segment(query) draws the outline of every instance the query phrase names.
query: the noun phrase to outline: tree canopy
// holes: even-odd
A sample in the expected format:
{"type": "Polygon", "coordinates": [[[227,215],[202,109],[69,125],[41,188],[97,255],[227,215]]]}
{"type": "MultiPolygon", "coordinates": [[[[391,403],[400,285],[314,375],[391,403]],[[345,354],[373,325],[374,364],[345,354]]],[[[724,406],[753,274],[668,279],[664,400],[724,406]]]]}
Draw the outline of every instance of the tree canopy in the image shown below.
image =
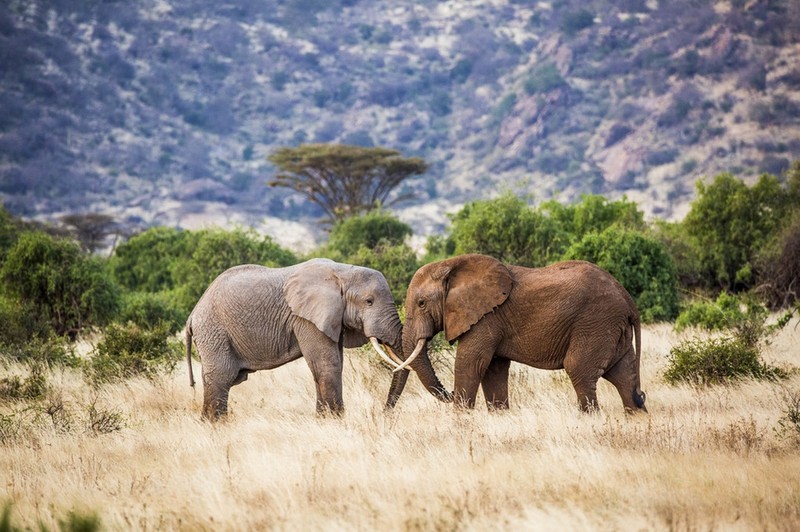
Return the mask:
{"type": "Polygon", "coordinates": [[[422,159],[415,157],[403,158],[398,151],[381,147],[366,147],[335,144],[303,144],[297,147],[278,149],[267,159],[279,168],[279,173],[267,183],[271,186],[287,187],[294,190],[321,207],[330,221],[338,221],[373,209],[377,204],[387,205],[408,197],[404,195],[390,196],[400,183],[411,176],[424,173],[428,166],[422,159]]]}

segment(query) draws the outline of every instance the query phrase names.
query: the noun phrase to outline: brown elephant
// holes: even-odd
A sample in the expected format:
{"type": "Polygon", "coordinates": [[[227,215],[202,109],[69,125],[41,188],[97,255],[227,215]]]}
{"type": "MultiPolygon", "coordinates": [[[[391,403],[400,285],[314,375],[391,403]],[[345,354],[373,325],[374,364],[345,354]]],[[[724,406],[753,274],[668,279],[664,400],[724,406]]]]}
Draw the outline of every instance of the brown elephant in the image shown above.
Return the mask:
{"type": "Polygon", "coordinates": [[[403,367],[410,366],[433,393],[437,380],[427,355],[427,342],[442,329],[449,343],[458,341],[455,362],[455,400],[458,405],[473,408],[479,384],[489,408],[508,408],[508,369],[512,361],[543,369],[565,369],[575,389],[581,408],[586,411],[597,408],[596,385],[601,376],[616,386],[627,412],[645,411],[645,396],[640,387],[640,317],[633,299],[618,281],[596,265],[581,261],[562,262],[541,268],[528,268],[504,264],[489,256],[469,254],[425,265],[416,272],[407,290],[402,347],[409,358],[397,370],[406,374],[393,380],[386,406],[393,407],[402,392],[408,373],[403,367]]]}

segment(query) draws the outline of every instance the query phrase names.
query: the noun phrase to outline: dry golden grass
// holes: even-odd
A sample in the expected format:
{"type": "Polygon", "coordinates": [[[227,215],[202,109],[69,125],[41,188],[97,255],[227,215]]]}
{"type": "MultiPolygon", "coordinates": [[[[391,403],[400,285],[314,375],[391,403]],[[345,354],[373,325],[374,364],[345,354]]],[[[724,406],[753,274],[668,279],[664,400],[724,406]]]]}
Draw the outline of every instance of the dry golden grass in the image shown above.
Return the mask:
{"type": "MultiPolygon", "coordinates": [[[[14,417],[17,431],[0,444],[0,502],[13,501],[12,522],[20,526],[54,528],[69,509],[97,513],[107,529],[208,530],[278,529],[299,530],[476,530],[491,529],[590,530],[647,529],[799,530],[800,526],[800,444],[775,430],[788,405],[788,394],[800,392],[800,374],[779,383],[746,381],[736,385],[706,389],[666,385],[661,378],[670,347],[680,339],[666,324],[643,329],[643,386],[648,394],[649,416],[626,416],[612,386],[600,383],[601,412],[588,416],[578,411],[572,389],[563,373],[513,366],[511,410],[490,414],[483,405],[472,412],[457,412],[426,394],[415,377],[394,413],[382,410],[390,373],[361,350],[346,353],[345,382],[346,414],[343,419],[318,418],[313,411],[313,382],[302,360],[271,372],[259,372],[231,391],[231,419],[215,426],[199,420],[201,392],[189,389],[185,367],[160,381],[134,380],[93,391],[74,370],[59,371],[50,377],[51,396],[33,407],[26,403],[0,403],[0,414],[14,417]],[[120,431],[87,428],[99,413],[124,422],[120,431]]],[[[799,367],[800,328],[795,320],[774,339],[764,356],[770,363],[799,367]]],[[[0,376],[23,371],[19,366],[0,370],[0,376]]]]}

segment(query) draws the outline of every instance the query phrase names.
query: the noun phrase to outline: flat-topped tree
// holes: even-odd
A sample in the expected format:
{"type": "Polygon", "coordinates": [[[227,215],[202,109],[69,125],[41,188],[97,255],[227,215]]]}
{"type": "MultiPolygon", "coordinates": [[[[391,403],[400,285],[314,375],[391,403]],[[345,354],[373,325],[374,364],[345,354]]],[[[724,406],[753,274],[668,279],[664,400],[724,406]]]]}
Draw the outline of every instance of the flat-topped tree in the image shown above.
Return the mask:
{"type": "Polygon", "coordinates": [[[389,196],[399,184],[410,176],[424,173],[428,166],[420,157],[403,158],[397,150],[380,147],[366,147],[335,144],[303,144],[297,147],[279,149],[267,158],[280,169],[278,174],[267,184],[290,188],[303,195],[321,207],[331,222],[342,220],[356,214],[366,212],[378,205],[389,205],[403,199],[408,199],[408,195],[389,196]]]}

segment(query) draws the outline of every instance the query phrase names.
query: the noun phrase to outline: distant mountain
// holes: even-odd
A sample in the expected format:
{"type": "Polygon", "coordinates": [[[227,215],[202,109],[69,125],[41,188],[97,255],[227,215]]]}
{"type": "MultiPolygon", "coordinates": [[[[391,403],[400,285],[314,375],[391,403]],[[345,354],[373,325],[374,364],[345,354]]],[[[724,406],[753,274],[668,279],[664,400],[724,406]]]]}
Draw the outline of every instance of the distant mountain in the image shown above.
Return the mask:
{"type": "Polygon", "coordinates": [[[11,212],[38,218],[74,212],[103,212],[130,224],[202,225],[208,221],[260,225],[269,216],[271,230],[286,234],[286,220],[312,220],[319,212],[296,195],[264,185],[274,170],[264,158],[275,149],[309,141],[388,146],[428,161],[430,172],[405,184],[416,198],[399,206],[401,216],[423,234],[442,226],[445,209],[504,190],[569,200],[583,193],[626,194],[652,216],[682,217],[698,178],[729,170],[747,179],[764,172],[779,174],[800,156],[800,11],[792,0],[739,0],[712,2],[649,0],[463,1],[193,0],[6,0],[0,9],[0,195],[11,212]]]}

